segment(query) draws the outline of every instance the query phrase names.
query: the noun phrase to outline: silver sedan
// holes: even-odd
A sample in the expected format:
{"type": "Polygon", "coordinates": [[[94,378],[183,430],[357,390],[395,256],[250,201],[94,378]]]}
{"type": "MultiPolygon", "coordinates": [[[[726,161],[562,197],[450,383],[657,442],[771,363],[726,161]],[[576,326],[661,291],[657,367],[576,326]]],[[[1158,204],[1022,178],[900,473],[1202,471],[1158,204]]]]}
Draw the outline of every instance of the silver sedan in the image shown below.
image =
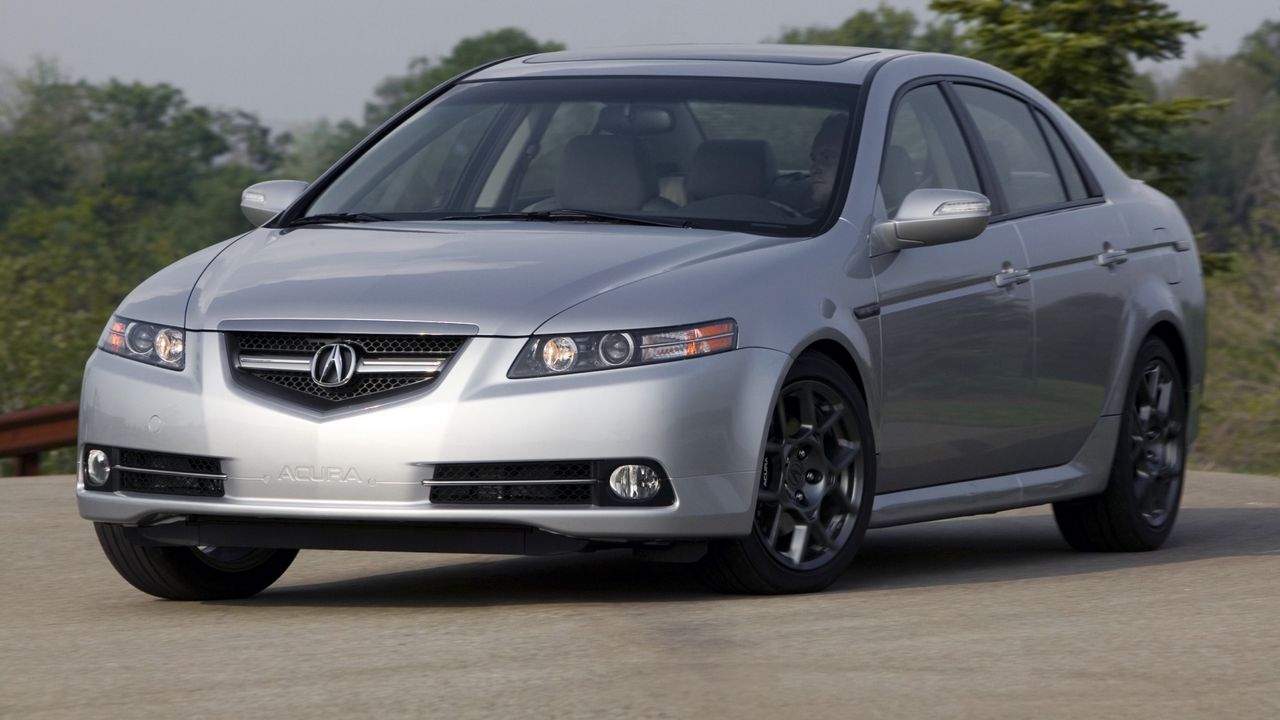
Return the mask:
{"type": "Polygon", "coordinates": [[[245,190],[241,207],[258,228],[182,259],[136,288],[111,317],[84,374],[77,501],[117,571],[141,591],[172,599],[245,598],[272,584],[302,548],[537,554],[627,547],[646,558],[692,562],[715,588],[758,593],[818,591],[847,569],[867,529],[1053,502],[1065,541],[1084,551],[1154,550],[1174,527],[1205,366],[1204,290],[1192,234],[1173,201],[1124,173],[1073,120],[1035,89],[990,65],[954,56],[798,46],[659,47],[535,55],[489,64],[432,91],[386,123],[314,182],[270,181],[245,190]]]}

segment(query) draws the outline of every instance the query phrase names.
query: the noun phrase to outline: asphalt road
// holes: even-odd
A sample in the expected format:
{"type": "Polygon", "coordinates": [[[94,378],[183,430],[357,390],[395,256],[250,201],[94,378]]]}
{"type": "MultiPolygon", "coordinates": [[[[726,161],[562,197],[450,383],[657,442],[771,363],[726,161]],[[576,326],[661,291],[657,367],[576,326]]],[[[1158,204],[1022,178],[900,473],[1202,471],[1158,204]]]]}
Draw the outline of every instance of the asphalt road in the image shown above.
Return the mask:
{"type": "Polygon", "coordinates": [[[728,597],[706,593],[681,566],[640,564],[621,552],[539,559],[304,551],[278,585],[249,602],[179,603],[154,600],[125,585],[102,556],[89,524],[77,518],[69,477],[0,480],[0,716],[7,718],[221,717],[638,718],[864,718],[869,717],[1280,718],[1280,479],[1195,472],[1174,535],[1163,550],[1141,555],[1074,554],[1059,538],[1047,508],[874,531],[851,571],[826,594],[774,598],[728,597]]]}

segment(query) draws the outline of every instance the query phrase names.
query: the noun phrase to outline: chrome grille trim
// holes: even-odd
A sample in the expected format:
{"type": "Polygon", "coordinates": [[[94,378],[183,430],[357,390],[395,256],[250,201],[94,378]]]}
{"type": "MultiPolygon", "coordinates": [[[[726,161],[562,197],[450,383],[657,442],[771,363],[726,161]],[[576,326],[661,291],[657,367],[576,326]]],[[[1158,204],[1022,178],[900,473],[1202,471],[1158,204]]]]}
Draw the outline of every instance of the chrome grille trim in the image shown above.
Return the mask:
{"type": "Polygon", "coordinates": [[[476,486],[499,485],[509,486],[532,485],[589,485],[598,482],[594,479],[571,480],[567,479],[535,479],[531,480],[423,480],[421,485],[442,487],[455,486],[476,486]]]}
{"type": "Polygon", "coordinates": [[[131,472],[144,474],[174,476],[177,477],[190,477],[220,480],[226,480],[228,476],[225,474],[215,474],[186,471],[177,471],[156,469],[137,467],[122,465],[115,465],[110,468],[111,472],[131,472]]]}
{"type": "MultiPolygon", "coordinates": [[[[383,359],[361,358],[357,364],[355,374],[414,374],[431,375],[438,374],[446,362],[442,359],[383,359]]],[[[298,355],[286,356],[240,354],[237,363],[238,369],[306,373],[310,373],[311,357],[298,355]]]]}

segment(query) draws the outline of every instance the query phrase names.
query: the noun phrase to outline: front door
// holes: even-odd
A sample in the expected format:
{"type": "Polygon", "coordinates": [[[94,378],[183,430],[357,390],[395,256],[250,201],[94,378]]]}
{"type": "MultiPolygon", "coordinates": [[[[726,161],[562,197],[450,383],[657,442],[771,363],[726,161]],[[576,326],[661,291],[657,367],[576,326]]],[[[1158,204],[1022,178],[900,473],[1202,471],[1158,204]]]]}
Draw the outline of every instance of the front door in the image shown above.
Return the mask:
{"type": "MultiPolygon", "coordinates": [[[[1010,223],[996,223],[974,240],[903,250],[873,258],[872,264],[879,296],[882,345],[882,395],[878,490],[888,492],[1010,473],[1038,465],[1028,445],[1027,407],[1035,401],[1033,308],[1030,286],[1023,282],[997,283],[994,278],[1004,270],[1025,270],[1029,263],[1016,228],[1010,223]]],[[[891,218],[906,195],[917,187],[982,191],[973,160],[953,114],[938,85],[926,85],[905,94],[896,106],[879,182],[886,215],[891,218]]]]}

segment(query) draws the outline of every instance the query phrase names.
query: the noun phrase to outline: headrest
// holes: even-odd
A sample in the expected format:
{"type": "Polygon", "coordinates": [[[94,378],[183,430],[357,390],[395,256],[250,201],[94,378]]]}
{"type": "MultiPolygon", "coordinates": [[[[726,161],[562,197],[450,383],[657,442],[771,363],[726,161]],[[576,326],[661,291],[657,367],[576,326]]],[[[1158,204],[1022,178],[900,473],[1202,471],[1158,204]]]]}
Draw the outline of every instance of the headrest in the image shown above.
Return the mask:
{"type": "Polygon", "coordinates": [[[650,105],[626,104],[628,105],[609,105],[602,109],[597,120],[597,129],[618,135],[637,136],[659,134],[671,130],[674,125],[674,120],[670,111],[664,108],[650,105]]]}
{"type": "Polygon", "coordinates": [[[767,142],[760,140],[706,140],[700,144],[694,156],[686,182],[686,191],[689,201],[724,195],[746,195],[764,197],[776,176],[776,168],[771,148],[767,142]]]}
{"type": "Polygon", "coordinates": [[[576,136],[566,144],[556,187],[556,195],[562,208],[606,211],[640,209],[645,202],[657,194],[657,180],[645,157],[643,149],[635,138],[612,135],[576,136]]]}

